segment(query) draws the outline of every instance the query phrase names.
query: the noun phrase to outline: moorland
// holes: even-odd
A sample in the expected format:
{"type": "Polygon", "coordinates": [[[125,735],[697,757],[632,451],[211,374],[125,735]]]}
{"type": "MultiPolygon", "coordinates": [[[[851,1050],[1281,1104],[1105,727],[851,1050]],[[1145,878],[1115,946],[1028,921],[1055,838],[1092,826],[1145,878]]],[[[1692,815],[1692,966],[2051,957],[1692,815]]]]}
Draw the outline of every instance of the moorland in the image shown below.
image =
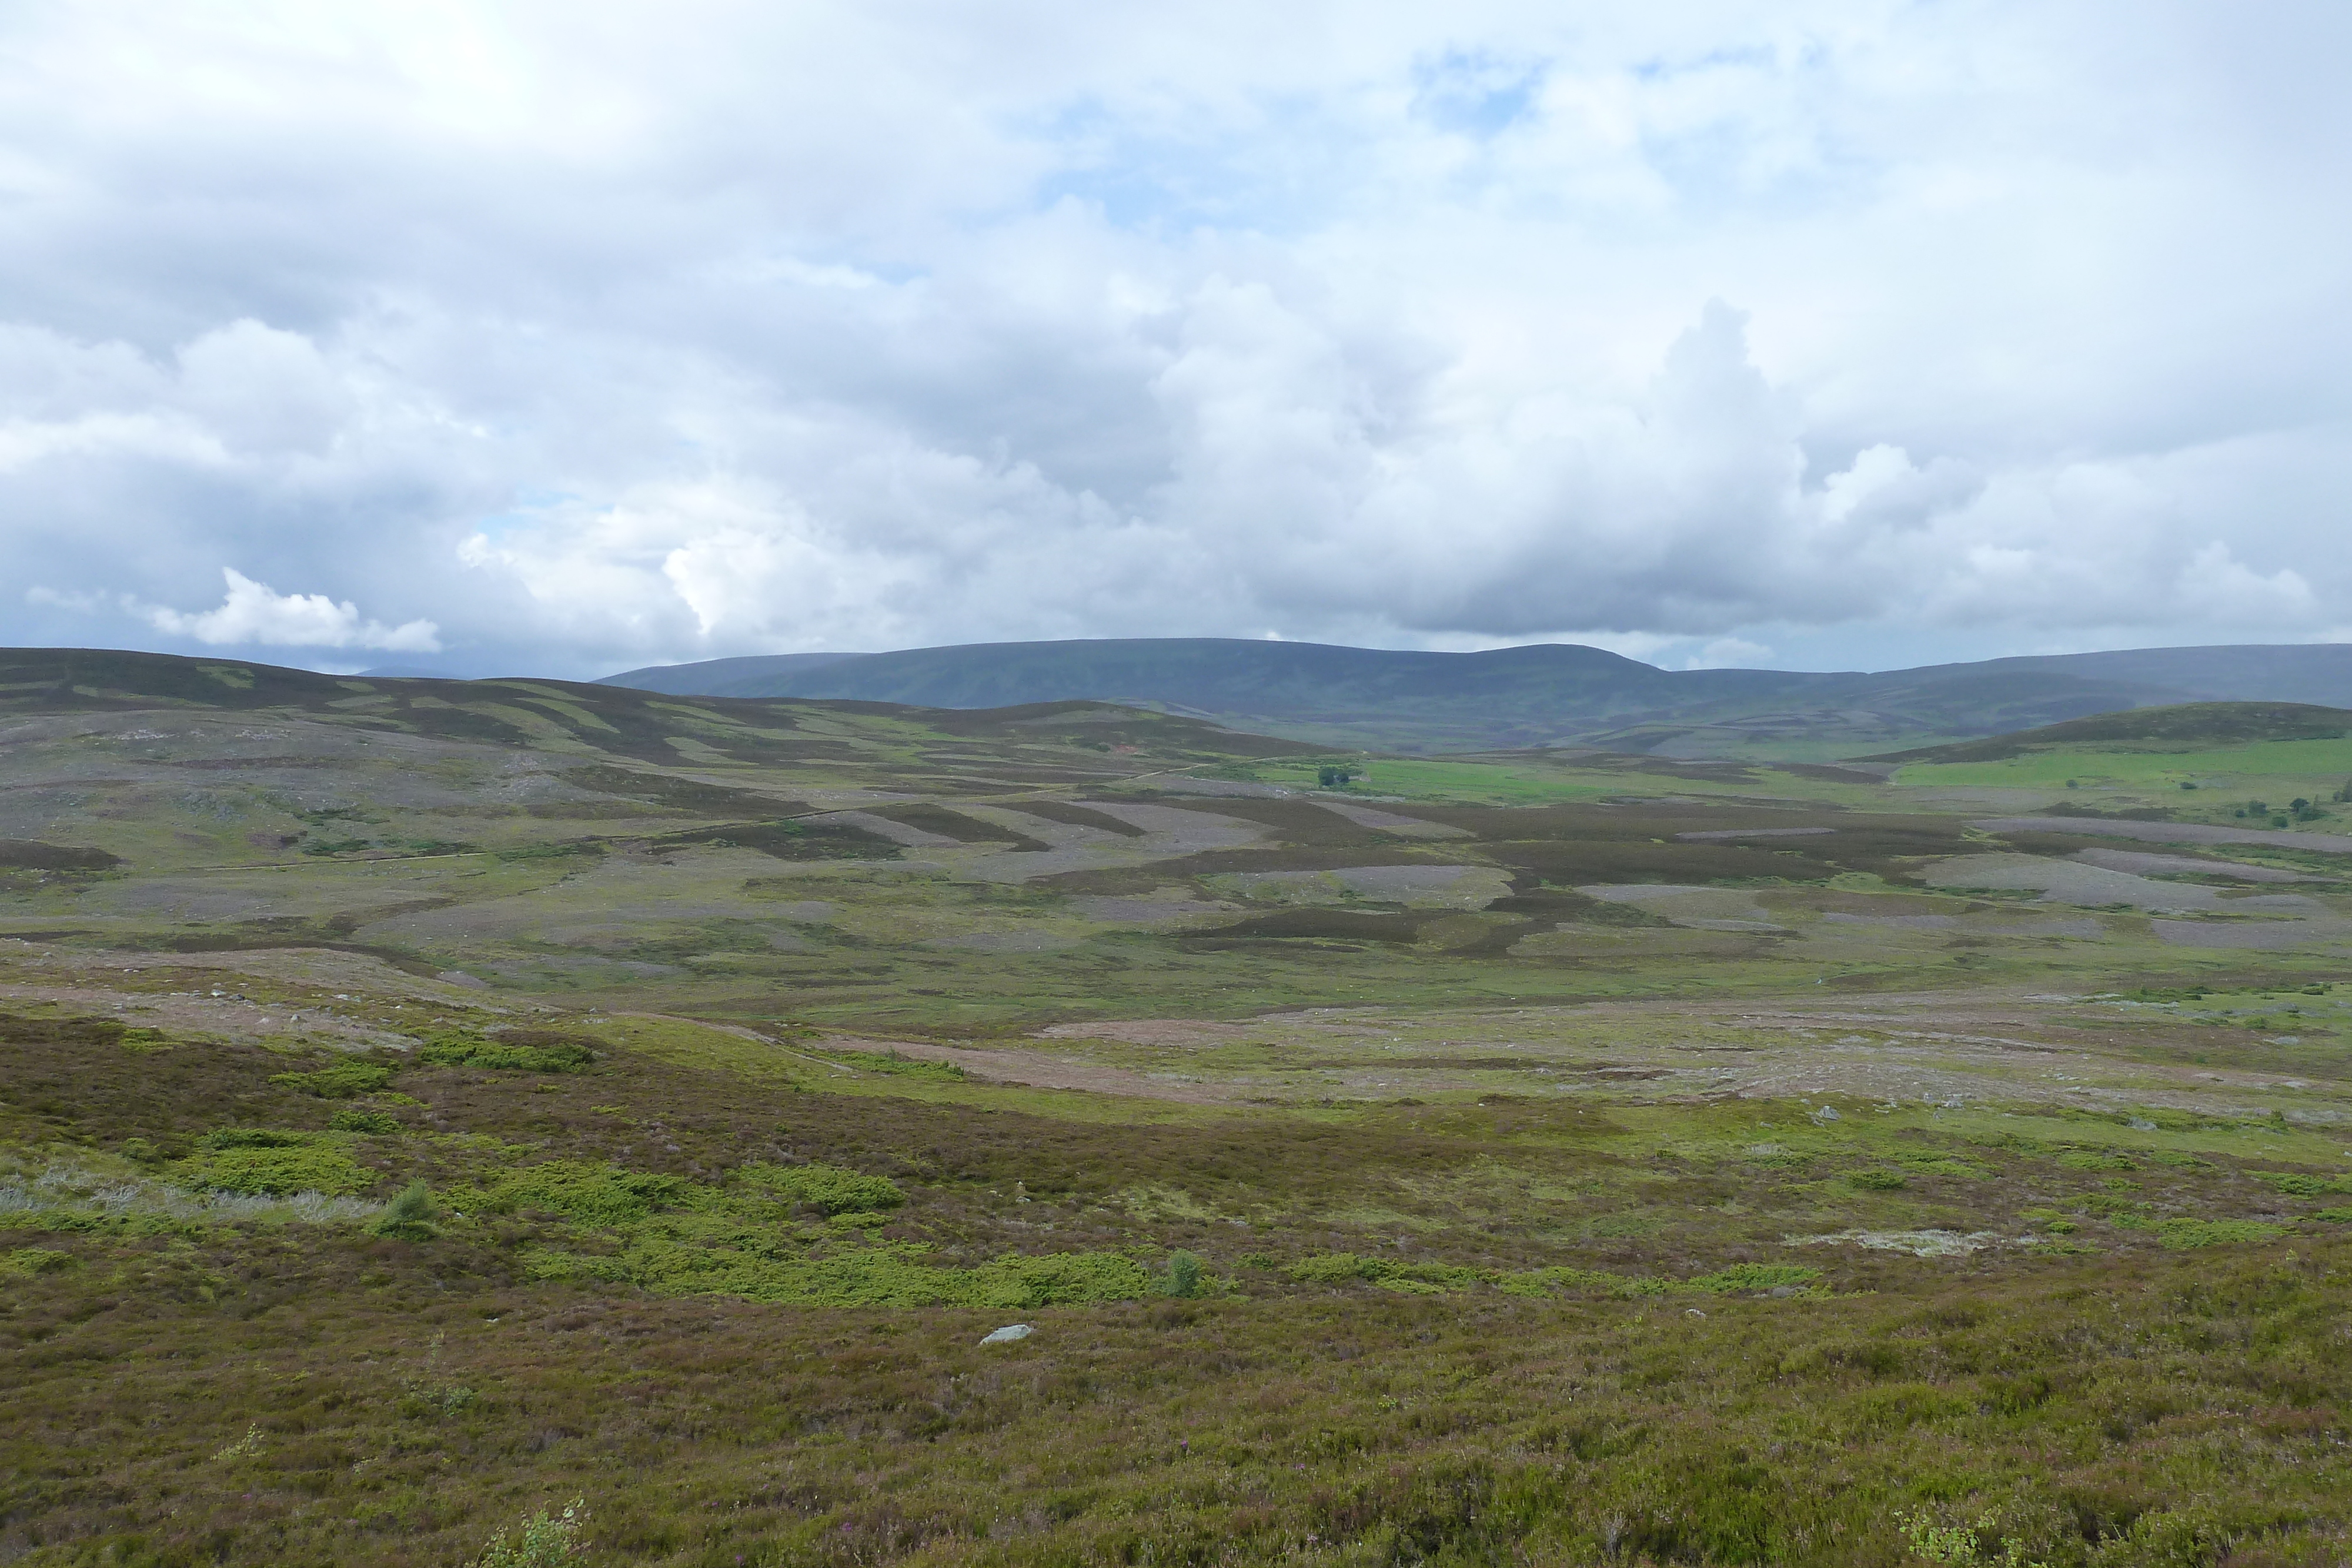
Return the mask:
{"type": "Polygon", "coordinates": [[[2352,712],[2282,702],[2176,704],[1827,760],[1706,759],[1583,747],[1415,755],[1329,747],[1089,699],[981,708],[674,694],[560,681],[345,678],[226,661],[77,651],[0,652],[0,1561],[36,1564],[608,1563],[2340,1563],[2351,1551],[2352,712]]]}

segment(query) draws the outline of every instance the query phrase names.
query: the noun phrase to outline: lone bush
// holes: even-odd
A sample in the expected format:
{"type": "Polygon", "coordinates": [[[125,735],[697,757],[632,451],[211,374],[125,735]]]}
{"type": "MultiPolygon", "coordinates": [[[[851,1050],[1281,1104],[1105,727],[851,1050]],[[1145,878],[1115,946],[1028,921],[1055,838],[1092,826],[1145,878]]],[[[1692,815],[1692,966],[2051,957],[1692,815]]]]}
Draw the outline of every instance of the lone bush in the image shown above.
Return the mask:
{"type": "Polygon", "coordinates": [[[1187,1299],[1200,1296],[1203,1290],[1202,1261],[1197,1256],[1186,1250],[1178,1250],[1171,1254],[1168,1262],[1166,1293],[1171,1297],[1187,1299]]]}

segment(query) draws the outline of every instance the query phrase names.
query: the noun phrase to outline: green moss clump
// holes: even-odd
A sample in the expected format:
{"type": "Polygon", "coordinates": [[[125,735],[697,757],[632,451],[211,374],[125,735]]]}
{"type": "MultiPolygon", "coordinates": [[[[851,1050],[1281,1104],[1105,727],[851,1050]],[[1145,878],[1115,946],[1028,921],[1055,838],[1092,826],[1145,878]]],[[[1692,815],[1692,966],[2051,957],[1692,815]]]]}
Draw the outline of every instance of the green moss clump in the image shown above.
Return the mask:
{"type": "Polygon", "coordinates": [[[340,1061],[315,1071],[271,1075],[269,1082],[322,1098],[347,1099],[382,1090],[391,1082],[392,1069],[379,1064],[357,1061],[340,1061]]]}
{"type": "Polygon", "coordinates": [[[193,1186],[241,1194],[281,1196],[313,1191],[329,1197],[346,1196],[364,1190],[374,1183],[377,1174],[355,1163],[342,1148],[299,1134],[264,1129],[236,1129],[211,1135],[205,1149],[178,1164],[179,1177],[193,1186]]]}
{"type": "Polygon", "coordinates": [[[875,1212],[897,1207],[905,1202],[905,1193],[887,1178],[823,1165],[788,1166],[760,1162],[737,1168],[736,1176],[771,1189],[777,1197],[814,1207],[830,1215],[857,1212],[875,1212]]]}

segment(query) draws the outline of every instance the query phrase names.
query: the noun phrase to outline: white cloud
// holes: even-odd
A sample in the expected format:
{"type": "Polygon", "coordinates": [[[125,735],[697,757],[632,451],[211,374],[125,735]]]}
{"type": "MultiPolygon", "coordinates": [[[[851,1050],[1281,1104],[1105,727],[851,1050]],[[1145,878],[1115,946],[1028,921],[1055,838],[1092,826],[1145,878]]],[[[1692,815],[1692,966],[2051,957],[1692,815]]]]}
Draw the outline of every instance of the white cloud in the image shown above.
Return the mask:
{"type": "Polygon", "coordinates": [[[0,255],[0,577],[57,588],[24,608],[26,641],[61,634],[75,594],[127,605],[110,636],[278,636],[287,647],[425,635],[468,659],[579,674],[673,656],[1081,634],[1224,633],[1463,647],[1561,634],[1709,661],[1839,635],[1883,663],[2095,634],[2168,642],[2313,636],[2352,621],[2352,399],[2347,100],[2322,68],[2352,36],[2340,9],[2294,0],[2253,29],[2189,4],[1682,0],[1671,5],[1242,7],[856,5],[351,9],[279,3],[205,18],[154,3],[0,18],[0,49],[26,65],[0,102],[11,214],[0,255]],[[238,597],[201,614],[152,609],[229,559],[315,592],[238,597]]]}
{"type": "Polygon", "coordinates": [[[188,615],[160,606],[126,605],[161,632],[213,645],[325,647],[434,653],[442,651],[435,622],[419,619],[392,628],[362,617],[352,601],[336,602],[324,594],[282,594],[230,569],[222,569],[227,590],[223,605],[212,611],[188,615]]]}

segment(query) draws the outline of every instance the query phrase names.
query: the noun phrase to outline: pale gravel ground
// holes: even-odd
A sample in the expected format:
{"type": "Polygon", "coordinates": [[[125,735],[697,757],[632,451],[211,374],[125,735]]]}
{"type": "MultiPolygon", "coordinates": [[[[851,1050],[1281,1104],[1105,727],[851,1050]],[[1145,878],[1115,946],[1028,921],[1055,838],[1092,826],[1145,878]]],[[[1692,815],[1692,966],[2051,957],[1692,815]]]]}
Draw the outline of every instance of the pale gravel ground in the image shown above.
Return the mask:
{"type": "Polygon", "coordinates": [[[887,818],[858,810],[844,810],[832,813],[823,820],[856,829],[889,840],[906,847],[954,849],[961,847],[958,840],[919,829],[887,818]]]}
{"type": "Polygon", "coordinates": [[[1750,891],[1665,884],[1593,884],[1578,887],[1577,892],[1604,902],[1633,904],[1686,928],[1734,932],[1782,932],[1791,929],[1756,902],[1756,894],[1750,891]]]}
{"type": "Polygon", "coordinates": [[[1144,840],[1128,841],[1143,858],[1174,857],[1212,850],[1239,847],[1258,842],[1269,833],[1259,824],[1207,811],[1137,802],[1088,800],[1086,807],[1145,830],[1144,840]]]}
{"type": "Polygon", "coordinates": [[[1107,896],[1081,896],[1071,899],[1072,907],[1087,920],[1102,924],[1145,926],[1173,923],[1202,916],[1242,913],[1240,905],[1185,899],[1128,898],[1107,896]]]}
{"type": "Polygon", "coordinates": [[[1708,830],[1677,832],[1674,836],[1676,841],[1706,841],[1745,839],[1818,836],[1834,833],[1837,830],[1827,827],[1761,827],[1743,829],[1708,830]]]}
{"type": "Polygon", "coordinates": [[[1221,873],[1208,879],[1211,885],[1259,904],[1320,904],[1343,902],[1348,894],[1414,907],[1478,909],[1510,892],[1507,873],[1486,866],[1376,866],[1329,870],[1221,873]]]}
{"type": "Polygon", "coordinates": [[[2154,932],[2163,941],[2173,946],[2217,949],[2276,950],[2352,942],[2352,920],[2319,919],[2257,925],[2223,925],[2198,922],[2158,921],[2151,922],[2154,932]]]}
{"type": "Polygon", "coordinates": [[[2287,883],[2319,880],[2294,871],[2217,859],[2213,860],[2102,848],[2090,848],[2076,852],[2070,859],[2106,869],[2146,876],[2175,874],[2206,874],[2254,883],[2287,883]]]}
{"type": "Polygon", "coordinates": [[[1963,922],[1957,916],[1935,915],[1876,915],[1829,911],[1821,916],[1824,922],[1848,924],[1899,929],[1938,931],[1959,929],[1963,922]]]}
{"type": "Polygon", "coordinates": [[[1265,799],[1288,798],[1293,792],[1274,786],[1239,781],[1193,778],[1171,774],[1146,776],[1150,779],[1148,788],[1166,793],[1194,796],[1265,799]]]}
{"type": "Polygon", "coordinates": [[[2220,891],[2200,885],[2158,883],[2128,873],[2073,862],[2014,853],[1957,855],[1927,867],[1922,878],[1933,887],[2037,892],[2049,900],[2089,906],[2123,904],[2146,910],[2167,912],[2207,911],[2221,906],[2220,891]]]}
{"type": "Polygon", "coordinates": [[[1972,821],[1971,826],[1990,831],[2025,831],[2087,836],[2117,837],[2153,842],[2192,843],[2252,843],[2352,855],[2352,835],[2301,831],[2232,828],[2204,824],[2154,822],[2067,817],[2010,817],[1972,821]]]}
{"type": "Polygon", "coordinates": [[[1311,802],[1360,826],[1406,837],[1425,839],[1475,837],[1468,829],[1399,815],[1349,802],[1317,796],[1309,798],[1311,802]]]}

